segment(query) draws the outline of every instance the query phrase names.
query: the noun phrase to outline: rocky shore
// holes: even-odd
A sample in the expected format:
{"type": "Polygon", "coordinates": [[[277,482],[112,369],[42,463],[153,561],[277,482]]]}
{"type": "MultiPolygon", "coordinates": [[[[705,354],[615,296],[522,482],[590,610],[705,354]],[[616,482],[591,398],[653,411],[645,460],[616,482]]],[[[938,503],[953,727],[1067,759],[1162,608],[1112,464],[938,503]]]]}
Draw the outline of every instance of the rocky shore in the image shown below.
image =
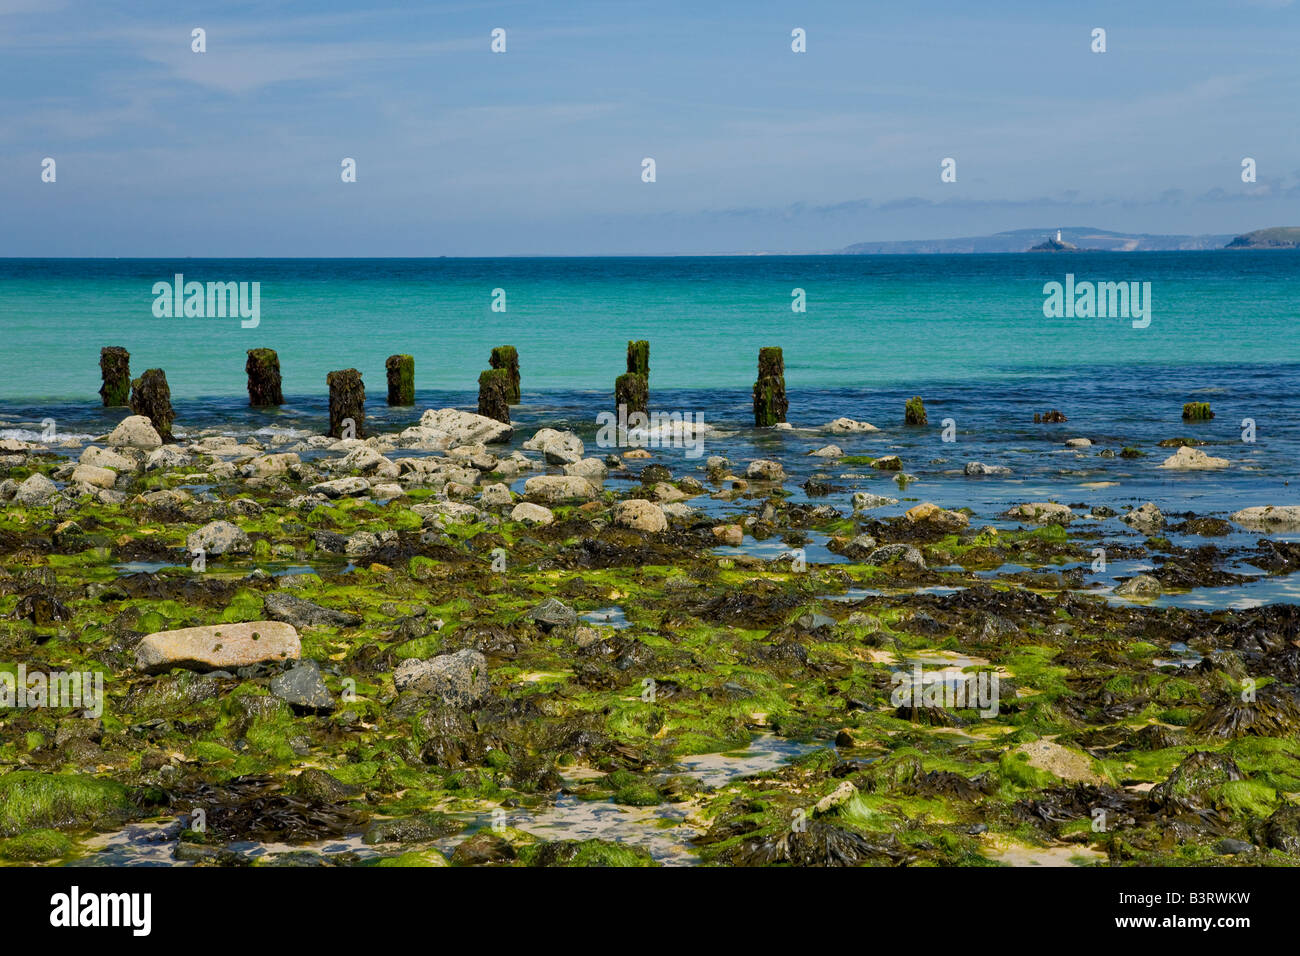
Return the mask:
{"type": "MultiPolygon", "coordinates": [[[[107,840],[133,826],[155,825],[168,862],[207,865],[656,865],[672,861],[727,865],[1217,865],[1300,864],[1300,609],[1284,602],[1237,611],[1174,606],[1160,598],[1300,570],[1300,507],[1257,502],[1226,515],[1165,514],[1152,502],[1126,512],[1031,497],[996,516],[918,498],[898,455],[858,453],[874,426],[843,417],[814,429],[786,430],[780,454],[734,461],[718,454],[693,460],[672,449],[593,449],[563,427],[529,429],[457,409],[430,409],[400,432],[265,440],[197,432],[168,443],[146,416],[132,415],[94,442],[0,442],[0,657],[6,674],[102,674],[103,707],[0,706],[0,859],[12,863],[92,862],[107,840]],[[1141,563],[1112,589],[1097,587],[1098,561],[1141,563]],[[778,761],[746,762],[761,741],[795,746],[778,761]],[[1106,527],[1133,533],[1133,544],[1096,553],[1106,527]],[[787,473],[811,456],[817,468],[795,496],[787,473]],[[571,832],[539,824],[557,814],[596,822],[571,832]],[[1229,548],[1216,542],[1245,531],[1251,543],[1229,548]],[[672,850],[653,836],[672,822],[672,850]]],[[[1177,441],[1164,448],[1122,446],[1121,457],[1153,455],[1168,472],[1218,471],[1231,463],[1177,441]]],[[[974,483],[1008,472],[999,462],[966,462],[957,473],[974,483]]],[[[755,404],[785,412],[784,395],[755,389],[755,404]]],[[[908,422],[926,424],[919,397],[908,422]]]]}

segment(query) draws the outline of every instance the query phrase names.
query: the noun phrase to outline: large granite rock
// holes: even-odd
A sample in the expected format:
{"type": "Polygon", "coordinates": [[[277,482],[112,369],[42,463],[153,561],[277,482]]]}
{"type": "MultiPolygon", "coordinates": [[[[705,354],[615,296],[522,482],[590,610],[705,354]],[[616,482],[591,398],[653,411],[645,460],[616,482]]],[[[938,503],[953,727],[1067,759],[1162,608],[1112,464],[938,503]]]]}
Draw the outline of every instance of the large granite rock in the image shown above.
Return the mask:
{"type": "Polygon", "coordinates": [[[614,506],[612,516],[613,523],[620,527],[652,533],[659,533],[667,530],[667,521],[664,511],[657,505],[645,499],[631,499],[617,502],[614,506]]]}
{"type": "Polygon", "coordinates": [[[573,500],[590,500],[595,498],[598,490],[591,482],[581,476],[536,476],[526,480],[524,490],[527,497],[537,501],[551,503],[573,500]]]}
{"type": "Polygon", "coordinates": [[[421,417],[418,428],[423,431],[445,435],[452,445],[462,445],[475,442],[490,444],[508,441],[513,435],[513,426],[485,416],[449,408],[437,410],[426,410],[421,417]]]}
{"type": "Polygon", "coordinates": [[[106,443],[113,447],[126,447],[148,449],[159,448],[162,444],[162,438],[148,417],[141,415],[132,415],[123,419],[109,435],[106,443]]]}
{"type": "Polygon", "coordinates": [[[57,488],[51,480],[42,474],[34,473],[19,484],[13,499],[24,506],[39,506],[57,494],[57,488]]]}

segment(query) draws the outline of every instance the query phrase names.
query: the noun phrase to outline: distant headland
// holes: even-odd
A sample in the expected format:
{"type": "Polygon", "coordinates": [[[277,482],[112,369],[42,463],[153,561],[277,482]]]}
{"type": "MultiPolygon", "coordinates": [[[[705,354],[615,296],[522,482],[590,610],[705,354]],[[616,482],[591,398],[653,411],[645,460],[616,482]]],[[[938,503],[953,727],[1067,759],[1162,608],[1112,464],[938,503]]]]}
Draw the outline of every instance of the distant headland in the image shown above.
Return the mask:
{"type": "Polygon", "coordinates": [[[1230,249],[1300,249],[1300,227],[1274,227],[1258,230],[1235,237],[1226,247],[1230,249]]]}
{"type": "Polygon", "coordinates": [[[1171,235],[1120,232],[1089,227],[1013,229],[988,236],[942,239],[865,242],[852,244],[837,252],[847,255],[999,253],[1099,251],[1189,251],[1227,249],[1300,249],[1300,227],[1274,227],[1235,236],[1229,234],[1171,235]]]}

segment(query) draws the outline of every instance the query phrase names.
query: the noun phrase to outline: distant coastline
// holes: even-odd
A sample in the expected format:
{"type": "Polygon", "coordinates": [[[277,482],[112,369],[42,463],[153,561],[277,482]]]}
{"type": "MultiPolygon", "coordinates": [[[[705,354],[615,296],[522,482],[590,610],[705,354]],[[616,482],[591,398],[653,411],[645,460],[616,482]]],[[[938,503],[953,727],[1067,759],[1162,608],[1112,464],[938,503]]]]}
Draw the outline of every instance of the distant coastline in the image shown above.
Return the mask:
{"type": "Polygon", "coordinates": [[[839,249],[838,254],[855,255],[973,254],[1076,251],[1095,252],[1197,251],[1228,249],[1300,249],[1300,227],[1272,227],[1239,235],[1223,234],[1194,235],[1127,233],[1089,227],[1053,227],[1013,230],[987,236],[940,239],[861,242],[839,249]]]}

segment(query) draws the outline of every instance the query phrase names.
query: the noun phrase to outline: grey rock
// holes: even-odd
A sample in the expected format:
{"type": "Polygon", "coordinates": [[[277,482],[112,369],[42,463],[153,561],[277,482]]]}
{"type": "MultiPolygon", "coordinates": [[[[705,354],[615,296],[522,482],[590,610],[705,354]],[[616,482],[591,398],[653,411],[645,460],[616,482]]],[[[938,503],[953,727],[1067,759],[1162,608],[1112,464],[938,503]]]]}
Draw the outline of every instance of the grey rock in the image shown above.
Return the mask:
{"type": "Polygon", "coordinates": [[[875,538],[868,534],[863,533],[854,538],[843,548],[843,554],[852,559],[860,559],[868,557],[876,548],[877,542],[875,538]]]}
{"type": "Polygon", "coordinates": [[[1163,589],[1158,580],[1148,575],[1140,574],[1135,577],[1125,581],[1115,588],[1114,594],[1139,599],[1151,599],[1160,596],[1163,589]]]}
{"type": "Polygon", "coordinates": [[[868,563],[880,566],[899,561],[912,565],[920,569],[926,569],[926,564],[924,558],[919,550],[913,546],[902,544],[890,544],[878,548],[869,555],[867,559],[868,563]]]}
{"type": "Polygon", "coordinates": [[[1153,502],[1147,502],[1123,516],[1122,521],[1141,533],[1149,535],[1159,531],[1165,526],[1165,519],[1158,507],[1153,502]]]}
{"type": "Polygon", "coordinates": [[[869,510],[880,507],[898,504],[898,499],[866,492],[856,492],[852,498],[852,506],[854,511],[869,510]]]}
{"type": "Polygon", "coordinates": [[[1225,838],[1217,843],[1215,847],[1216,851],[1221,855],[1233,855],[1247,853],[1254,849],[1253,845],[1245,841],[1231,838],[1225,838]]]}
{"type": "Polygon", "coordinates": [[[335,701],[322,679],[317,662],[310,660],[304,660],[295,667],[282,673],[271,680],[269,687],[272,694],[284,701],[296,710],[314,712],[331,712],[335,707],[335,701]]]}
{"type": "Polygon", "coordinates": [[[410,659],[399,664],[394,673],[394,685],[399,692],[413,691],[420,696],[434,698],[451,705],[463,708],[474,707],[486,699],[490,690],[487,661],[483,654],[470,649],[464,649],[451,654],[442,655],[426,660],[410,659]]]}
{"type": "Polygon", "coordinates": [[[362,618],[356,614],[330,609],[290,594],[271,592],[264,598],[264,610],[269,619],[287,622],[297,627],[314,626],[354,627],[362,624],[362,618]]]}
{"type": "Polygon", "coordinates": [[[578,618],[575,611],[555,598],[548,598],[541,603],[527,612],[525,616],[536,621],[545,630],[550,630],[556,627],[574,626],[578,618]]]}
{"type": "Polygon", "coordinates": [[[208,555],[246,553],[252,551],[252,542],[248,535],[241,529],[229,522],[220,520],[211,522],[186,537],[186,548],[191,553],[196,553],[201,549],[208,555]]]}
{"type": "Polygon", "coordinates": [[[57,488],[51,480],[40,473],[34,473],[24,480],[17,488],[14,498],[19,504],[30,506],[39,506],[57,494],[57,488]]]}

